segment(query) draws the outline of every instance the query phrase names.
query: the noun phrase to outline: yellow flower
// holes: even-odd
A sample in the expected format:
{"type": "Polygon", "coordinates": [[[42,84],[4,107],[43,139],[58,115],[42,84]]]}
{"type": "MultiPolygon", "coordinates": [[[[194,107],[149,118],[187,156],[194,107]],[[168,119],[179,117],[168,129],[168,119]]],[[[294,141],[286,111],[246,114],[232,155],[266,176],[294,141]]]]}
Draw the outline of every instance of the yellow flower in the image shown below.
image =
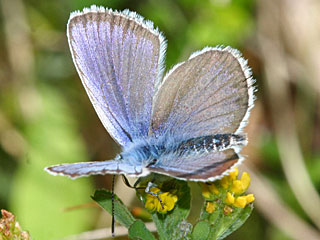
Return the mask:
{"type": "Polygon", "coordinates": [[[230,172],[229,175],[229,179],[231,180],[235,180],[237,177],[239,172],[238,168],[234,168],[234,171],[230,172]]]}
{"type": "Polygon", "coordinates": [[[219,189],[217,187],[214,183],[206,183],[202,184],[202,193],[203,197],[209,199],[213,197],[213,195],[215,195],[219,194],[219,189]]]}
{"type": "Polygon", "coordinates": [[[221,186],[225,189],[228,189],[233,180],[236,180],[237,177],[239,172],[238,169],[239,168],[234,168],[234,170],[233,171],[229,173],[229,175],[222,178],[220,182],[221,186]]]}
{"type": "Polygon", "coordinates": [[[243,192],[243,186],[240,180],[234,180],[232,183],[231,189],[230,189],[233,193],[238,194],[242,194],[243,192]]]}
{"type": "Polygon", "coordinates": [[[226,197],[225,202],[230,205],[234,203],[235,199],[233,195],[229,192],[228,191],[226,197]]]}
{"type": "Polygon", "coordinates": [[[243,186],[244,191],[246,191],[248,188],[250,184],[250,179],[251,181],[249,173],[245,172],[244,172],[241,177],[241,182],[243,186]]]}
{"type": "Polygon", "coordinates": [[[217,187],[214,183],[212,183],[208,185],[208,187],[211,193],[215,194],[215,195],[219,194],[219,191],[217,187]]]}
{"type": "Polygon", "coordinates": [[[216,207],[215,204],[216,203],[211,202],[207,202],[206,209],[207,212],[211,214],[212,213],[214,212],[216,207]]]}
{"type": "Polygon", "coordinates": [[[255,199],[253,194],[244,195],[244,193],[248,188],[250,184],[250,175],[246,172],[243,173],[240,179],[238,179],[239,172],[236,167],[229,175],[224,177],[220,180],[218,184],[212,183],[202,184],[202,194],[207,201],[206,206],[206,210],[208,213],[212,213],[222,205],[224,214],[231,214],[234,208],[244,208],[250,203],[254,201],[255,199]],[[220,199],[223,199],[223,201],[216,201],[220,199]],[[211,202],[214,199],[215,203],[211,202]],[[218,204],[221,202],[223,204],[218,204]]]}
{"type": "Polygon", "coordinates": [[[226,177],[223,177],[220,181],[221,186],[225,189],[229,188],[230,184],[230,182],[228,176],[224,176],[226,177]]]}
{"type": "Polygon", "coordinates": [[[247,204],[248,203],[250,203],[254,201],[255,199],[253,194],[248,194],[246,197],[247,204]]]}
{"type": "Polygon", "coordinates": [[[151,187],[150,192],[155,193],[161,192],[160,191],[160,189],[155,187],[153,188],[152,189],[151,187]]]}
{"type": "MultiPolygon", "coordinates": [[[[157,197],[150,194],[147,194],[146,198],[145,207],[146,208],[151,211],[156,211],[161,213],[165,213],[172,210],[174,207],[178,199],[177,195],[173,194],[172,194],[169,192],[165,192],[157,195],[157,197]],[[158,198],[158,197],[161,199],[161,203],[158,198]],[[161,204],[162,201],[163,207],[161,204]]],[[[153,188],[149,190],[152,192],[155,193],[161,192],[159,191],[161,190],[157,188],[153,188]]]]}
{"type": "Polygon", "coordinates": [[[248,188],[250,184],[250,175],[246,172],[245,171],[242,175],[240,180],[235,180],[232,182],[231,191],[236,194],[241,194],[245,192],[248,188]]]}
{"type": "Polygon", "coordinates": [[[247,204],[246,196],[240,196],[236,198],[234,203],[233,204],[234,206],[240,208],[244,208],[247,204]]]}
{"type": "Polygon", "coordinates": [[[203,197],[209,199],[211,194],[210,195],[210,191],[207,184],[203,183],[202,186],[202,193],[203,197]]]}

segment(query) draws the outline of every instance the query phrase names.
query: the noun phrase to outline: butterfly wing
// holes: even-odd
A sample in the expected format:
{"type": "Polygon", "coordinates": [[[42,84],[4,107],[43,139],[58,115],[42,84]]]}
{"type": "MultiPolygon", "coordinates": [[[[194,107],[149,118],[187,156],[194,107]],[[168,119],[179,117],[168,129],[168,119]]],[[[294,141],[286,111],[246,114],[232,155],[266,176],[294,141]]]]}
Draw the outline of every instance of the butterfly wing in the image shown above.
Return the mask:
{"type": "Polygon", "coordinates": [[[227,149],[223,151],[212,152],[205,154],[182,156],[174,155],[162,156],[156,164],[149,167],[149,171],[171,176],[179,179],[193,181],[203,181],[201,182],[213,181],[220,178],[225,175],[236,165],[242,160],[242,157],[232,149],[227,149]]]}
{"type": "Polygon", "coordinates": [[[133,166],[127,163],[114,160],[109,161],[105,161],[85,162],[66,164],[64,164],[48,167],[45,170],[54,175],[58,175],[67,176],[74,179],[76,178],[88,176],[93,175],[118,174],[125,174],[131,176],[137,177],[143,175],[143,171],[142,167],[137,166],[133,166]]]}
{"type": "Polygon", "coordinates": [[[114,11],[100,7],[92,6],[91,9],[85,9],[81,12],[75,12],[71,14],[67,28],[67,32],[69,44],[74,63],[88,95],[102,123],[112,137],[123,146],[141,136],[147,136],[151,121],[152,101],[156,85],[162,75],[164,54],[166,46],[163,36],[153,26],[152,22],[144,21],[142,17],[133,12],[126,10],[122,12],[114,11]]]}
{"type": "MultiPolygon", "coordinates": [[[[250,71],[245,61],[236,50],[227,47],[223,49],[219,48],[207,48],[194,54],[186,61],[174,67],[166,76],[154,98],[151,133],[157,136],[167,136],[167,139],[193,139],[199,137],[220,134],[240,134],[247,121],[254,99],[254,89],[250,71]]],[[[239,153],[246,140],[238,146],[226,146],[224,150],[185,155],[173,154],[161,157],[156,164],[150,166],[150,171],[168,175],[185,180],[200,181],[211,181],[220,178],[241,162],[242,158],[239,153]]]]}
{"type": "Polygon", "coordinates": [[[172,136],[184,136],[186,139],[222,133],[239,133],[245,125],[249,116],[249,112],[253,105],[254,98],[253,94],[254,90],[250,71],[245,61],[236,50],[227,47],[223,49],[219,48],[206,48],[199,52],[193,54],[187,61],[177,65],[167,74],[156,95],[153,104],[152,127],[152,133],[158,136],[169,134],[172,136]]]}

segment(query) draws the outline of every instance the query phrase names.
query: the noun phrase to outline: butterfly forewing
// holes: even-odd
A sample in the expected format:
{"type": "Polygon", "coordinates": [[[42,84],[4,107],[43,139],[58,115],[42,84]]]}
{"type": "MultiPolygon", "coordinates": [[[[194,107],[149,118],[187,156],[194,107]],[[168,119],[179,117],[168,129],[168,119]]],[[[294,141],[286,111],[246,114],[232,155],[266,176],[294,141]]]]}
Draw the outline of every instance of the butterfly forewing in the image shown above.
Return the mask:
{"type": "Polygon", "coordinates": [[[232,133],[239,132],[244,125],[248,114],[253,102],[253,90],[251,78],[243,59],[239,57],[237,52],[230,48],[221,49],[219,48],[207,48],[200,52],[191,56],[186,62],[179,64],[168,73],[155,97],[153,105],[152,130],[156,135],[160,135],[169,134],[173,136],[183,136],[191,138],[224,133],[232,133]]]}
{"type": "Polygon", "coordinates": [[[142,174],[143,170],[141,167],[132,165],[127,163],[112,160],[110,161],[83,162],[68,164],[64,164],[52,166],[45,169],[50,173],[56,175],[60,175],[67,176],[71,178],[75,178],[93,175],[117,174],[125,174],[133,176],[138,176],[142,174]]]}
{"type": "Polygon", "coordinates": [[[162,67],[161,63],[163,57],[161,53],[166,46],[161,35],[158,31],[154,29],[151,23],[143,21],[141,17],[129,11],[125,11],[121,13],[102,8],[93,7],[90,9],[86,9],[80,13],[73,13],[70,18],[67,29],[68,39],[73,59],[83,84],[94,107],[101,121],[111,136],[121,145],[125,145],[135,139],[147,136],[150,124],[152,103],[155,83],[161,76],[162,67]]]}

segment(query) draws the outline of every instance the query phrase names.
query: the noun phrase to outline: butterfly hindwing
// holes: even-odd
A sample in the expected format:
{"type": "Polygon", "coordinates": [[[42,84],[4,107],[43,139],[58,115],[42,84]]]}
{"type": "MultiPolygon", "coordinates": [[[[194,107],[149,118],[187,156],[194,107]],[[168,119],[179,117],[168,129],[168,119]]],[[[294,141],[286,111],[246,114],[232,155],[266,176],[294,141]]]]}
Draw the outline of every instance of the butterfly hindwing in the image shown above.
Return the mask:
{"type": "Polygon", "coordinates": [[[152,132],[157,136],[166,134],[170,134],[174,136],[184,136],[192,138],[223,133],[239,133],[245,125],[249,115],[249,111],[253,106],[253,83],[249,69],[244,61],[236,50],[228,48],[205,48],[204,50],[194,54],[185,62],[179,64],[168,73],[156,94],[153,105],[152,126],[152,132]]]}
{"type": "Polygon", "coordinates": [[[236,153],[234,149],[230,148],[222,151],[213,152],[204,154],[197,154],[186,156],[181,156],[173,154],[172,155],[164,156],[158,160],[156,164],[149,167],[149,171],[171,176],[180,179],[192,181],[201,181],[205,182],[209,181],[213,181],[220,178],[230,170],[236,165],[239,164],[242,159],[238,153],[236,153]]]}

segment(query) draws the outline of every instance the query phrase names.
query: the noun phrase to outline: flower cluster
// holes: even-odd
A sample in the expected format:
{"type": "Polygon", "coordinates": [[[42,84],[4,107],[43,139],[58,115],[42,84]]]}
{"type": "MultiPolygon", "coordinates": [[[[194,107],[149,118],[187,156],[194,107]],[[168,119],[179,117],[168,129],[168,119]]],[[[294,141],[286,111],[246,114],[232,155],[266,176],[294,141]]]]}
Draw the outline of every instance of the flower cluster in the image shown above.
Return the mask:
{"type": "Polygon", "coordinates": [[[253,194],[243,195],[248,188],[250,184],[250,175],[246,172],[243,173],[240,179],[237,179],[239,173],[237,168],[235,168],[234,171],[230,172],[229,175],[224,177],[220,180],[213,183],[205,184],[202,185],[202,193],[203,197],[207,200],[206,211],[209,213],[213,213],[217,207],[217,203],[220,203],[223,199],[222,203],[224,204],[224,213],[228,214],[232,212],[233,207],[238,208],[244,208],[250,203],[254,201],[255,199],[253,194]]]}
{"type": "Polygon", "coordinates": [[[169,192],[165,192],[161,193],[161,189],[155,187],[150,189],[150,193],[151,192],[156,194],[156,196],[149,194],[147,194],[145,204],[145,208],[151,211],[156,211],[164,214],[168,212],[169,211],[173,210],[174,206],[178,199],[177,195],[173,193],[169,192]],[[158,200],[161,199],[161,202],[158,200]]]}
{"type": "Polygon", "coordinates": [[[1,213],[2,217],[0,220],[0,239],[14,239],[27,240],[31,239],[28,233],[22,230],[18,222],[16,222],[15,217],[11,212],[5,210],[1,210],[1,213]]]}

